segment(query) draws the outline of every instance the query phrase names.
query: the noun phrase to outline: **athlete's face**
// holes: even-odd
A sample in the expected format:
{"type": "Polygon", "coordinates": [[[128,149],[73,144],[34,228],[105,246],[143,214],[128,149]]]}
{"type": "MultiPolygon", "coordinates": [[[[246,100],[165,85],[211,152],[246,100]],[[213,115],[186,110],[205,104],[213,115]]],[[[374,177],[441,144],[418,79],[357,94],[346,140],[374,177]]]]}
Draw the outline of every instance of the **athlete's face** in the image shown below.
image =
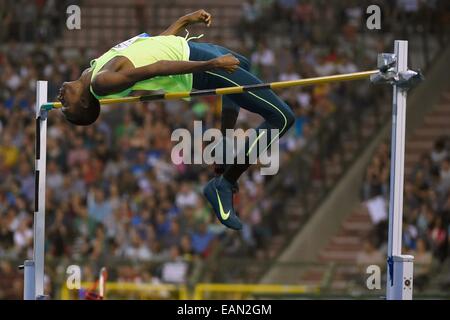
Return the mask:
{"type": "Polygon", "coordinates": [[[74,81],[68,82],[63,83],[59,91],[58,100],[62,103],[63,107],[62,110],[65,112],[75,111],[79,106],[81,102],[82,98],[82,87],[78,80],[74,81]]]}
{"type": "Polygon", "coordinates": [[[80,122],[80,116],[85,110],[86,101],[83,97],[83,88],[80,80],[76,80],[69,82],[64,82],[59,91],[58,100],[63,104],[62,111],[66,119],[70,122],[75,123],[75,124],[80,122]]]}
{"type": "Polygon", "coordinates": [[[95,122],[99,115],[100,111],[100,106],[98,100],[91,95],[87,86],[83,86],[83,82],[79,79],[78,80],[63,83],[59,92],[58,99],[63,104],[62,111],[66,119],[73,124],[78,125],[89,125],[95,122]]]}

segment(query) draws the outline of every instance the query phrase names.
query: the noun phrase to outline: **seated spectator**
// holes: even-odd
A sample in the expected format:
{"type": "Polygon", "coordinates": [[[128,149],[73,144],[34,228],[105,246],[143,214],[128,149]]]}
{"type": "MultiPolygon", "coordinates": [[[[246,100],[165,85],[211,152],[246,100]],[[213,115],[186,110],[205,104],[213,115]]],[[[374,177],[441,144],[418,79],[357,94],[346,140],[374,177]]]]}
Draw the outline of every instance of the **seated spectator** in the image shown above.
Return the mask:
{"type": "Polygon", "coordinates": [[[446,258],[446,250],[447,232],[446,228],[443,226],[443,222],[442,218],[438,216],[434,221],[433,226],[430,231],[430,235],[432,249],[435,255],[442,261],[446,258]]]}
{"type": "Polygon", "coordinates": [[[209,246],[214,238],[214,235],[210,232],[208,232],[206,223],[202,223],[198,226],[197,231],[196,231],[192,234],[191,239],[192,243],[192,247],[195,253],[202,255],[208,254],[207,253],[208,248],[209,250],[209,246]]]}
{"type": "Polygon", "coordinates": [[[408,250],[415,250],[417,245],[418,231],[416,226],[412,221],[408,222],[405,220],[411,220],[409,219],[405,219],[404,218],[402,230],[403,228],[402,240],[404,247],[408,250]]]}
{"type": "Polygon", "coordinates": [[[108,216],[112,214],[112,209],[109,202],[109,199],[105,199],[105,195],[103,189],[94,189],[89,192],[87,198],[88,212],[90,216],[94,218],[97,222],[104,222],[108,216]]]}
{"type": "Polygon", "coordinates": [[[198,196],[195,192],[190,184],[186,182],[183,182],[181,186],[180,190],[176,197],[176,204],[179,208],[183,208],[188,206],[193,207],[197,204],[197,200],[198,196]]]}
{"type": "Polygon", "coordinates": [[[52,189],[57,190],[62,187],[64,179],[64,177],[60,171],[58,169],[57,164],[53,161],[49,161],[48,165],[47,166],[47,186],[52,189]]]}
{"type": "Polygon", "coordinates": [[[180,224],[175,220],[173,220],[170,224],[170,228],[167,234],[166,233],[162,239],[162,242],[166,248],[180,245],[183,235],[181,232],[180,228],[180,224]]]}
{"type": "Polygon", "coordinates": [[[171,223],[168,217],[166,216],[162,210],[159,210],[156,215],[155,224],[155,228],[156,234],[158,238],[163,238],[168,234],[171,227],[171,223]]]}
{"type": "Polygon", "coordinates": [[[427,250],[426,243],[421,237],[417,241],[417,247],[414,253],[413,252],[414,258],[414,284],[419,290],[423,290],[423,289],[429,278],[429,273],[431,270],[433,259],[431,252],[427,250]]]}
{"type": "Polygon", "coordinates": [[[141,261],[150,260],[152,256],[152,252],[150,250],[148,246],[146,246],[143,240],[138,234],[135,230],[132,229],[130,236],[130,243],[125,247],[124,252],[125,257],[132,260],[137,260],[141,261]]]}
{"type": "Polygon", "coordinates": [[[69,227],[70,225],[65,223],[64,215],[64,211],[59,208],[56,212],[54,221],[50,225],[47,235],[50,243],[50,250],[54,256],[59,257],[63,255],[68,253],[68,249],[67,244],[68,240],[70,240],[69,227]]]}
{"type": "Polygon", "coordinates": [[[162,281],[170,283],[185,283],[188,269],[188,264],[181,258],[179,247],[175,245],[170,248],[170,260],[164,263],[162,267],[162,281]]]}
{"type": "Polygon", "coordinates": [[[292,63],[291,62],[288,66],[286,71],[281,73],[279,77],[279,81],[287,81],[296,80],[301,78],[299,74],[296,72],[295,65],[292,63]]]}
{"type": "Polygon", "coordinates": [[[434,164],[440,164],[444,159],[448,157],[448,153],[446,149],[445,148],[445,138],[440,138],[435,142],[434,147],[431,153],[431,158],[434,164]]]}
{"type": "Polygon", "coordinates": [[[441,186],[442,190],[448,191],[450,188],[450,158],[447,157],[442,161],[440,171],[441,186]]]}
{"type": "Polygon", "coordinates": [[[192,247],[192,243],[191,238],[187,235],[183,235],[180,242],[180,253],[183,257],[185,259],[191,259],[194,254],[194,251],[192,247]]]}
{"type": "Polygon", "coordinates": [[[33,231],[31,227],[30,226],[30,220],[28,219],[22,219],[14,233],[14,243],[18,250],[21,251],[29,248],[33,242],[33,231]]]}
{"type": "Polygon", "coordinates": [[[385,258],[383,254],[377,249],[375,247],[373,243],[370,239],[366,239],[363,244],[363,250],[357,254],[356,263],[361,272],[365,273],[368,266],[371,265],[383,266],[385,262],[385,258]]]}

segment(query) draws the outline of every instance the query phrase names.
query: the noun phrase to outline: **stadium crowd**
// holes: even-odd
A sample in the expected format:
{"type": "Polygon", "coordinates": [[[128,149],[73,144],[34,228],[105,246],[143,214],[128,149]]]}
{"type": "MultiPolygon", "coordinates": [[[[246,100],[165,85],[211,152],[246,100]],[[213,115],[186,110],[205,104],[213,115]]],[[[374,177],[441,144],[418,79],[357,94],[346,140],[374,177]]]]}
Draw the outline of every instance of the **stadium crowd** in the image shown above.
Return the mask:
{"type": "MultiPolygon", "coordinates": [[[[270,239],[271,227],[263,222],[263,215],[270,213],[271,200],[264,197],[264,183],[268,177],[260,176],[257,165],[244,176],[236,204],[245,229],[240,233],[230,232],[220,225],[201,195],[201,188],[212,174],[212,167],[197,165],[174,165],[171,159],[171,132],[177,128],[192,128],[193,120],[203,120],[206,127],[218,127],[219,117],[215,109],[215,98],[202,98],[191,102],[139,103],[129,106],[112,106],[103,108],[99,120],[91,127],[75,127],[67,123],[59,112],[52,113],[49,119],[47,158],[46,249],[49,262],[95,261],[97,268],[108,261],[161,262],[145,272],[140,269],[123,266],[112,272],[118,280],[186,283],[192,262],[207,259],[219,242],[233,243],[226,254],[242,256],[264,254],[264,244],[270,239]]],[[[0,11],[2,19],[0,61],[0,221],[0,298],[16,298],[21,296],[21,275],[15,271],[14,263],[32,255],[32,225],[34,198],[34,107],[35,83],[37,79],[49,79],[49,99],[54,100],[62,81],[76,78],[94,57],[81,50],[77,56],[66,57],[58,46],[39,43],[40,35],[48,35],[61,22],[55,14],[60,1],[31,1],[31,17],[39,17],[43,28],[31,28],[28,20],[17,19],[8,9],[0,11]]],[[[355,71],[366,61],[374,61],[374,54],[382,49],[390,39],[362,43],[363,12],[356,7],[342,11],[341,5],[328,6],[325,13],[312,1],[252,1],[244,3],[242,23],[247,27],[242,34],[242,51],[250,52],[254,71],[266,80],[285,80],[355,71]],[[277,25],[290,33],[296,32],[303,41],[269,42],[269,35],[264,36],[264,26],[277,25]],[[325,14],[328,20],[326,27],[321,23],[321,34],[308,26],[318,26],[325,14]],[[269,8],[279,6],[282,10],[274,11],[269,8]],[[281,25],[288,18],[289,26],[281,25]]],[[[312,88],[286,90],[283,95],[297,115],[297,123],[280,145],[289,154],[281,161],[288,161],[289,155],[303,146],[322,119],[333,113],[340,98],[337,92],[338,87],[324,85],[312,88]]],[[[415,202],[417,220],[429,224],[416,227],[423,231],[430,224],[439,229],[429,234],[427,242],[438,250],[441,233],[437,216],[429,213],[434,209],[429,205],[415,202]],[[433,222],[427,220],[432,215],[433,222]]],[[[237,127],[249,127],[259,119],[243,111],[237,127]]],[[[84,274],[92,281],[95,275],[87,265],[84,274]]],[[[440,159],[442,171],[448,160],[440,159]]],[[[49,282],[49,290],[55,290],[54,284],[49,282]]],[[[61,274],[65,271],[54,267],[61,274]]]]}
{"type": "MultiPolygon", "coordinates": [[[[403,252],[415,255],[416,267],[415,274],[421,276],[420,284],[425,280],[426,274],[435,263],[439,264],[445,261],[450,253],[450,174],[450,141],[448,137],[444,136],[437,139],[432,150],[422,155],[420,160],[414,167],[411,173],[405,178],[404,193],[403,252]]],[[[381,201],[382,206],[387,207],[389,187],[390,155],[388,144],[382,144],[373,157],[371,164],[367,168],[362,190],[362,198],[366,201],[381,201]]],[[[387,220],[386,209],[380,207],[376,210],[385,213],[375,214],[380,217],[368,237],[367,241],[381,252],[385,252],[387,243],[387,220]]]]}

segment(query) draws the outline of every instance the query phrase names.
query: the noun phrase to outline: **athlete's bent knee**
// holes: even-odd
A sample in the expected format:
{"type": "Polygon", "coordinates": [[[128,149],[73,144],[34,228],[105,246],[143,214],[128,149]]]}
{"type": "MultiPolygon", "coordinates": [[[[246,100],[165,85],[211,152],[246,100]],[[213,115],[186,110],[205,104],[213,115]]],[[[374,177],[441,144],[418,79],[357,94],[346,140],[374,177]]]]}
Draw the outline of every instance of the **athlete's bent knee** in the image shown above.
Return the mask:
{"type": "Polygon", "coordinates": [[[288,107],[284,113],[286,117],[287,124],[286,125],[286,130],[292,126],[294,124],[295,120],[295,115],[293,111],[289,108],[288,107]]]}

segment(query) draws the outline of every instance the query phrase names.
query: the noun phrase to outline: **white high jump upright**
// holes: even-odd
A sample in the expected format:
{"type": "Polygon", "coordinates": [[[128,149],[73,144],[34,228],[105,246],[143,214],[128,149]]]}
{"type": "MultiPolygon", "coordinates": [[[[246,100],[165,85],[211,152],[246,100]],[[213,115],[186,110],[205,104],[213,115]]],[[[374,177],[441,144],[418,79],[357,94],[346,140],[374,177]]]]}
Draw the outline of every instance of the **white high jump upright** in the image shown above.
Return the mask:
{"type": "Polygon", "coordinates": [[[44,270],[45,248],[45,208],[46,186],[46,164],[47,132],[47,111],[42,111],[41,106],[47,102],[47,81],[37,81],[36,88],[36,119],[35,156],[35,205],[33,235],[33,259],[24,261],[24,299],[29,300],[42,299],[45,297],[44,292],[44,270]]]}
{"type": "MultiPolygon", "coordinates": [[[[391,144],[390,192],[389,217],[387,276],[386,298],[389,300],[411,300],[413,291],[413,256],[401,254],[402,248],[403,195],[404,173],[405,138],[407,89],[398,86],[394,84],[393,89],[392,129],[391,144]]],[[[396,57],[396,63],[395,70],[397,74],[401,72],[407,71],[408,49],[408,41],[396,40],[395,43],[394,53],[396,57]]]]}

